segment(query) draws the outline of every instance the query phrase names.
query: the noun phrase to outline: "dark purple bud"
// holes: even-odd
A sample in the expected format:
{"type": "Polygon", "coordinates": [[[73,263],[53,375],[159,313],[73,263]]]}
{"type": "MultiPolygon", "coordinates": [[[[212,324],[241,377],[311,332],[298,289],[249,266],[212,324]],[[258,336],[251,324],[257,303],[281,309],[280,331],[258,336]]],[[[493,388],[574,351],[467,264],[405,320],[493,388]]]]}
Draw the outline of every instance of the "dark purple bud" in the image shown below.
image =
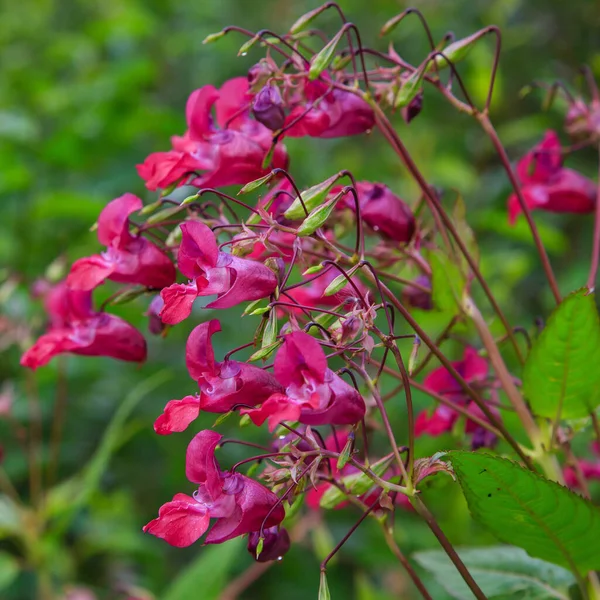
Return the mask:
{"type": "Polygon", "coordinates": [[[283,127],[285,119],[285,115],[282,98],[278,88],[268,83],[259,91],[254,100],[252,111],[254,116],[257,121],[273,131],[279,130],[283,127]]]}
{"type": "Polygon", "coordinates": [[[421,111],[423,103],[423,91],[420,91],[410,102],[409,104],[401,109],[401,113],[404,120],[407,124],[411,122],[421,111]]]}
{"type": "Polygon", "coordinates": [[[151,302],[146,313],[148,317],[148,328],[150,332],[155,335],[159,335],[165,330],[165,325],[159,315],[159,313],[164,306],[164,302],[161,296],[157,294],[151,302]]]}
{"type": "Polygon", "coordinates": [[[275,526],[263,530],[263,536],[262,547],[257,557],[257,552],[260,542],[260,532],[251,532],[248,536],[248,550],[253,556],[257,562],[267,562],[281,559],[290,547],[290,539],[287,530],[284,528],[279,529],[275,526]]]}
{"type": "Polygon", "coordinates": [[[424,275],[420,275],[413,281],[417,284],[428,289],[430,291],[425,291],[419,288],[409,285],[405,286],[402,295],[403,303],[414,308],[418,308],[424,310],[433,310],[433,305],[431,295],[431,284],[429,278],[424,275]]]}

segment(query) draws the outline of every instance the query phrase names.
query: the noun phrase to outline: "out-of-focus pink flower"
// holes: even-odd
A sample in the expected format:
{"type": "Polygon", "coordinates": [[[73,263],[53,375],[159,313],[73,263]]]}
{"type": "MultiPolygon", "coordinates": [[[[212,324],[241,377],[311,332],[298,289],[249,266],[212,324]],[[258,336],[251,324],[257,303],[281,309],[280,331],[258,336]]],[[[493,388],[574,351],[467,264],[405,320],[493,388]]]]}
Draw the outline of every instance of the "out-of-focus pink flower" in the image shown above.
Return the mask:
{"type": "MultiPolygon", "coordinates": [[[[357,183],[356,187],[362,220],[375,232],[387,239],[401,243],[407,243],[413,238],[416,228],[415,219],[409,206],[397,196],[384,184],[362,181],[357,183]]],[[[347,193],[339,205],[356,211],[356,205],[352,193],[347,193]]],[[[333,188],[332,194],[338,193],[342,188],[333,188]]]]}
{"type": "Polygon", "coordinates": [[[277,280],[273,272],[263,264],[252,260],[244,259],[219,251],[214,233],[207,225],[198,221],[190,221],[181,225],[182,239],[178,254],[178,268],[190,281],[186,284],[174,284],[162,290],[161,295],[165,305],[159,314],[164,323],[173,324],[178,323],[190,315],[193,303],[197,297],[217,295],[217,299],[207,304],[206,308],[229,308],[242,302],[256,300],[271,295],[277,286],[277,280]]]}
{"type": "MultiPolygon", "coordinates": [[[[429,390],[439,395],[446,397],[454,403],[464,407],[476,417],[486,420],[484,413],[463,391],[459,384],[444,367],[439,367],[430,373],[424,380],[424,386],[429,390]]],[[[423,435],[438,436],[451,430],[461,414],[446,405],[440,405],[431,412],[424,411],[419,414],[415,421],[415,436],[423,435]]],[[[451,362],[454,368],[468,384],[475,384],[484,382],[487,377],[489,369],[487,361],[478,355],[476,349],[471,347],[466,347],[461,361],[451,362]]],[[[484,446],[490,447],[496,442],[495,437],[475,422],[467,419],[465,429],[466,433],[472,436],[472,446],[476,448],[484,446]]],[[[491,412],[498,414],[494,407],[490,407],[491,412]]]]}
{"type": "Polygon", "coordinates": [[[226,413],[239,404],[254,406],[265,400],[274,393],[280,392],[284,389],[270,373],[256,366],[233,360],[219,362],[215,360],[211,336],[222,329],[218,320],[212,320],[198,326],[191,332],[186,345],[186,364],[190,375],[199,385],[200,393],[180,400],[172,400],[165,405],[164,413],[158,417],[154,425],[155,431],[162,435],[184,430],[199,414],[201,410],[214,413],[226,413]]]}
{"type": "Polygon", "coordinates": [[[156,245],[139,235],[133,236],[129,230],[129,215],[140,210],[143,205],[141,199],[132,194],[125,194],[109,203],[102,211],[98,220],[98,240],[108,248],[101,254],[79,259],[73,265],[67,279],[68,286],[75,290],[92,290],[107,279],[124,283],[138,284],[148,287],[160,289],[173,283],[176,275],[175,268],[171,261],[156,245]]]}
{"type": "MultiPolygon", "coordinates": [[[[142,164],[137,166],[139,175],[145,180],[148,189],[164,188],[177,182],[184,183],[183,175],[190,173],[202,173],[190,182],[197,187],[216,187],[239,184],[243,185],[266,174],[269,170],[263,168],[262,164],[272,145],[272,134],[268,128],[248,116],[251,100],[246,77],[230,79],[218,90],[211,85],[195,90],[189,97],[186,107],[187,130],[183,137],[172,137],[172,151],[152,154],[142,164]],[[211,116],[214,107],[216,119],[211,116]]],[[[273,153],[271,167],[287,168],[288,157],[284,147],[279,143],[273,153]]]]}
{"type": "Polygon", "coordinates": [[[424,310],[433,310],[433,304],[431,292],[431,282],[429,277],[425,275],[419,275],[414,280],[415,283],[429,290],[425,291],[412,285],[407,285],[403,288],[402,295],[402,299],[403,303],[414,308],[418,308],[424,310]]]}
{"type": "MultiPolygon", "coordinates": [[[[592,448],[595,460],[580,459],[577,461],[582,473],[583,477],[586,481],[593,480],[600,480],[600,451],[597,443],[593,443],[592,448]]],[[[564,475],[566,486],[576,489],[580,487],[575,468],[571,466],[564,467],[564,475]]]]}
{"type": "Polygon", "coordinates": [[[270,432],[282,421],[297,421],[310,425],[341,425],[358,423],[365,415],[365,407],[364,400],[358,392],[327,367],[327,360],[321,347],[316,339],[301,331],[297,331],[285,336],[282,347],[278,350],[273,367],[277,381],[285,387],[285,393],[277,393],[268,398],[258,409],[242,409],[242,414],[248,414],[256,425],[262,425],[267,419],[270,432]]]}
{"type": "MultiPolygon", "coordinates": [[[[595,183],[576,171],[562,167],[561,145],[558,137],[554,131],[547,131],[543,140],[520,160],[517,165],[517,171],[521,184],[521,190],[528,208],[561,213],[589,213],[594,211],[596,202],[597,188],[595,183]]],[[[512,194],[508,200],[509,223],[514,224],[521,211],[520,205],[516,194],[512,194]]]]}
{"type": "Polygon", "coordinates": [[[307,136],[321,138],[332,138],[356,135],[370,131],[375,123],[374,113],[368,103],[353,93],[335,89],[329,90],[329,85],[322,81],[310,81],[306,79],[303,85],[290,100],[289,104],[291,110],[285,121],[285,135],[289,137],[302,137],[307,136]],[[297,123],[291,124],[300,117],[297,123]]]}
{"type": "Polygon", "coordinates": [[[163,539],[172,546],[185,547],[195,542],[207,531],[211,518],[216,521],[205,539],[204,544],[221,543],[236,537],[266,528],[278,526],[285,516],[285,511],[277,496],[257,482],[241,474],[221,471],[214,454],[222,436],[214,431],[204,430],[196,435],[188,446],[186,457],[186,475],[189,481],[199,486],[192,496],[181,493],[176,494],[172,500],[160,507],[158,517],[144,526],[143,531],[163,539]]]}
{"type": "Polygon", "coordinates": [[[50,320],[50,326],[48,332],[41,336],[30,349],[25,352],[21,358],[21,365],[35,369],[48,363],[54,356],[64,353],[93,356],[106,356],[126,361],[141,362],[146,359],[146,343],[140,332],[132,326],[118,317],[107,313],[92,311],[91,291],[75,291],[68,288],[65,282],[61,282],[49,291],[45,303],[50,320]]]}

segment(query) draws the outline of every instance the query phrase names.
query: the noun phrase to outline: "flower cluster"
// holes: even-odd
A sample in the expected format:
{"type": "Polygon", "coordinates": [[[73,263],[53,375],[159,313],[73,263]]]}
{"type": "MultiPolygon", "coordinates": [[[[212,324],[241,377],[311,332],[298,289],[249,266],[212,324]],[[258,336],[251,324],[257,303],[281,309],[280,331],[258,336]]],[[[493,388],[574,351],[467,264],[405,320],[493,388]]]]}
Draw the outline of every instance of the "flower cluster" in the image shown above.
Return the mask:
{"type": "MultiPolygon", "coordinates": [[[[171,150],[151,154],[136,168],[147,189],[160,192],[157,201],[146,204],[129,192],[109,202],[99,216],[96,228],[102,252],[75,261],[65,280],[43,289],[49,328],[22,356],[22,364],[35,370],[62,352],[140,362],[146,359],[146,342],[137,328],[103,309],[145,295],[153,295],[147,313],[151,333],[167,335],[170,327],[191,325],[184,354],[189,377],[197,384],[186,397],[168,400],[153,426],[160,436],[184,431],[203,413],[219,414],[215,427],[229,416],[249,426],[263,427],[273,436],[263,454],[245,459],[224,471],[215,456],[226,443],[257,446],[204,429],[194,436],[186,451],[186,476],[197,487],[192,495],[177,493],[143,529],[176,547],[218,543],[247,535],[249,552],[259,561],[279,559],[291,545],[286,527],[293,522],[294,507],[305,498],[310,509],[338,508],[351,502],[367,514],[385,515],[414,501],[423,478],[451,468],[437,458],[415,458],[415,438],[452,432],[468,439],[471,449],[493,448],[504,431],[498,389],[517,390],[483,318],[477,320],[470,296],[471,281],[483,278],[468,247],[472,233],[458,209],[450,219],[436,190],[416,177],[423,195],[416,203],[406,202],[384,183],[358,180],[346,170],[309,187],[299,186],[288,171],[290,160],[282,139],[307,137],[325,139],[369,134],[375,124],[398,151],[402,145],[382,109],[398,109],[407,124],[420,113],[426,68],[409,70],[392,48],[385,56],[395,67],[359,72],[353,47],[337,55],[337,67],[327,49],[309,58],[284,39],[277,49],[285,58],[279,65],[270,52],[244,76],[228,80],[218,89],[209,84],[190,93],[186,107],[187,131],[171,139],[171,150]],[[453,304],[446,335],[460,321],[472,316],[487,352],[465,343],[462,359],[451,362],[415,320],[416,311],[447,310],[453,304]],[[256,322],[252,340],[216,358],[212,338],[223,327],[210,311],[227,309],[256,322]],[[405,395],[409,445],[398,445],[384,402],[405,395]],[[417,386],[438,403],[433,410],[423,410],[413,419],[410,387],[417,386]],[[414,379],[432,356],[415,365],[422,339],[442,365],[432,369],[420,385],[414,379]],[[391,451],[377,458],[368,442],[382,431],[391,451]],[[94,311],[92,294],[117,283],[120,287],[94,311]],[[379,380],[384,372],[398,379],[399,387],[384,397],[379,380]],[[432,223],[413,208],[423,200],[435,208],[432,223]],[[239,470],[245,463],[255,463],[247,475],[239,470]],[[409,355],[404,340],[413,339],[413,352],[409,355]],[[407,323],[410,334],[397,333],[407,323]]],[[[522,208],[587,214],[596,208],[596,184],[563,165],[563,149],[553,131],[518,163],[514,194],[508,200],[508,218],[513,224],[522,208]]],[[[597,463],[577,463],[585,478],[599,477],[597,463]]],[[[579,485],[573,469],[564,472],[569,486],[579,485]]],[[[511,326],[506,333],[519,355],[511,326]]],[[[427,74],[428,81],[440,88],[440,81],[427,74]]]]}

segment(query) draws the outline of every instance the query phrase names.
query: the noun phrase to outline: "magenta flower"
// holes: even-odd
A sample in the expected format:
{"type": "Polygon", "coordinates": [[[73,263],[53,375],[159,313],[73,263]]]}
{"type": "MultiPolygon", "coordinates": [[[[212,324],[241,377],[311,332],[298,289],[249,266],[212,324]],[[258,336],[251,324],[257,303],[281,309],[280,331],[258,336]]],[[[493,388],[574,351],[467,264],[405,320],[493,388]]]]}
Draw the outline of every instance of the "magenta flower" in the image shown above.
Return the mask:
{"type": "Polygon", "coordinates": [[[178,268],[190,281],[186,284],[174,284],[162,290],[161,295],[165,303],[160,313],[163,323],[172,324],[178,323],[190,315],[194,300],[200,296],[218,296],[215,300],[206,305],[206,308],[229,308],[242,302],[256,300],[268,296],[273,293],[277,285],[276,275],[269,268],[258,262],[241,258],[219,251],[214,233],[207,225],[198,221],[189,221],[181,225],[182,239],[178,253],[178,268]]]}
{"type": "MultiPolygon", "coordinates": [[[[216,187],[239,184],[243,185],[266,174],[269,170],[263,168],[262,164],[272,144],[272,134],[268,128],[248,116],[252,96],[248,93],[248,80],[241,77],[227,81],[219,91],[210,84],[196,90],[189,97],[186,107],[187,130],[183,137],[172,137],[172,151],[151,154],[137,169],[139,174],[146,182],[148,189],[164,188],[177,182],[185,183],[184,175],[194,173],[198,174],[190,183],[198,187],[216,187]],[[212,116],[213,106],[216,114],[216,126],[212,116]]],[[[279,143],[273,154],[271,167],[287,168],[288,157],[284,147],[279,143]]]]}
{"type": "Polygon", "coordinates": [[[186,456],[186,475],[189,481],[199,486],[192,496],[181,493],[176,494],[171,501],[161,506],[158,517],[144,526],[143,531],[163,539],[172,546],[185,547],[195,542],[208,530],[211,518],[217,520],[204,540],[205,544],[221,543],[242,535],[279,525],[285,516],[285,511],[277,496],[257,482],[241,474],[221,471],[214,455],[222,436],[215,431],[203,430],[196,435],[188,446],[186,456]]]}
{"type": "Polygon", "coordinates": [[[291,110],[285,121],[285,126],[290,128],[285,130],[285,135],[289,137],[302,137],[307,136],[321,138],[331,138],[357,135],[370,131],[375,123],[374,113],[368,103],[353,93],[335,89],[330,90],[327,83],[320,81],[310,81],[306,78],[301,92],[297,92],[290,102],[291,110]],[[306,112],[296,124],[290,124],[306,112]]]}
{"type": "MultiPolygon", "coordinates": [[[[356,189],[358,196],[362,220],[375,232],[382,236],[395,242],[407,243],[413,238],[416,228],[415,219],[409,206],[397,196],[384,184],[362,181],[357,183],[356,189]]],[[[353,195],[348,193],[341,202],[341,206],[357,211],[353,195]]],[[[334,189],[332,193],[338,193],[340,189],[334,189]]]]}
{"type": "MultiPolygon", "coordinates": [[[[561,213],[588,213],[593,212],[595,208],[597,191],[595,183],[576,171],[563,167],[560,142],[554,131],[547,131],[542,142],[520,160],[517,165],[517,172],[522,185],[521,190],[528,208],[561,213]]],[[[512,194],[508,200],[509,223],[514,224],[521,211],[520,205],[516,194],[512,194]]]]}
{"type": "Polygon", "coordinates": [[[156,245],[139,235],[132,235],[129,230],[129,215],[140,210],[143,205],[141,199],[134,195],[128,193],[111,201],[102,211],[98,220],[98,240],[108,248],[101,254],[79,259],[73,265],[67,279],[67,285],[74,290],[92,290],[107,279],[123,283],[137,284],[153,288],[162,288],[174,283],[176,275],[175,268],[171,261],[156,245]]]}
{"type": "Polygon", "coordinates": [[[214,413],[225,413],[231,411],[239,404],[254,406],[262,402],[275,393],[283,391],[283,388],[270,373],[258,367],[233,360],[219,362],[215,361],[211,338],[213,334],[221,330],[219,320],[212,320],[196,327],[191,333],[186,344],[186,363],[190,377],[197,382],[201,392],[197,395],[187,396],[180,400],[170,400],[165,407],[164,413],[157,418],[154,425],[155,431],[162,435],[185,430],[190,423],[197,418],[201,410],[214,413]]]}
{"type": "Polygon", "coordinates": [[[321,347],[316,339],[301,331],[297,331],[285,336],[282,347],[278,350],[274,365],[275,378],[285,387],[285,393],[276,393],[269,397],[258,409],[242,409],[242,414],[248,414],[256,425],[262,425],[267,419],[270,432],[282,421],[297,421],[310,425],[340,425],[357,423],[364,417],[365,407],[364,400],[358,392],[327,367],[327,360],[321,347]]]}
{"type": "MultiPolygon", "coordinates": [[[[431,391],[446,397],[456,404],[466,407],[469,412],[482,419],[486,419],[485,415],[477,405],[469,399],[460,386],[444,367],[439,367],[430,373],[424,380],[424,386],[431,391]]],[[[428,411],[421,412],[417,417],[415,423],[415,436],[425,435],[437,436],[450,431],[460,416],[458,412],[445,405],[440,405],[434,409],[430,415],[428,411]]],[[[474,384],[483,383],[487,377],[489,368],[487,361],[479,356],[475,348],[466,347],[461,361],[452,362],[452,365],[468,384],[474,384]]],[[[467,420],[465,432],[472,436],[472,447],[492,446],[496,440],[489,432],[473,421],[467,420]]],[[[495,408],[489,407],[496,414],[495,408]]]]}
{"type": "MultiPolygon", "coordinates": [[[[586,481],[595,480],[600,480],[600,447],[597,441],[592,445],[592,449],[595,460],[592,461],[584,459],[580,459],[577,461],[583,477],[586,481]]],[[[569,465],[564,468],[564,475],[566,486],[576,489],[580,487],[574,466],[569,465]]]]}
{"type": "Polygon", "coordinates": [[[21,358],[21,365],[34,369],[46,364],[56,355],[66,353],[93,356],[105,356],[126,361],[141,362],[146,359],[146,342],[140,332],[132,326],[118,317],[104,312],[93,312],[90,291],[70,291],[65,282],[61,282],[48,292],[45,303],[50,319],[49,331],[39,338],[31,348],[25,352],[21,358]]]}

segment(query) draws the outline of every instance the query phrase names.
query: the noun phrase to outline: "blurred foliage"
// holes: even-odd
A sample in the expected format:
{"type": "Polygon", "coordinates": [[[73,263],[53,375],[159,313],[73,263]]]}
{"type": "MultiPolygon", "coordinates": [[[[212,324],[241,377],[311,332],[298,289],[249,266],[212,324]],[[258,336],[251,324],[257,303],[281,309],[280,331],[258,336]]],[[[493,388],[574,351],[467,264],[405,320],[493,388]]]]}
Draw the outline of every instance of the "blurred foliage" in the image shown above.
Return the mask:
{"type": "MultiPolygon", "coordinates": [[[[214,557],[198,545],[180,551],[141,533],[141,528],[176,491],[189,491],[184,474],[184,452],[193,431],[165,438],[153,434],[152,423],[166,401],[194,391],[183,362],[183,342],[193,322],[175,328],[166,339],[150,339],[149,362],[140,369],[106,359],[62,358],[33,374],[18,368],[20,351],[40,330],[44,317],[40,306],[29,298],[28,287],[52,265],[54,274],[74,259],[97,250],[95,235],[88,232],[104,203],[129,190],[151,201],[133,167],[151,152],[168,148],[170,135],[183,133],[185,100],[192,89],[244,73],[261,55],[235,56],[244,39],[232,33],[209,47],[200,44],[206,35],[230,24],[283,31],[304,11],[319,5],[315,0],[222,0],[210,2],[163,0],[2,0],[0,100],[0,293],[0,380],[14,389],[13,420],[0,421],[4,468],[23,497],[28,495],[28,457],[22,447],[21,427],[39,416],[45,445],[40,459],[46,474],[52,461],[52,415],[57,399],[68,400],[57,481],[65,482],[50,494],[45,510],[56,509],[58,523],[35,550],[47,578],[90,587],[101,598],[115,598],[119,587],[138,586],[161,598],[196,598],[212,575],[226,582],[226,571],[213,574],[214,564],[237,576],[251,566],[252,558],[238,545],[214,557]],[[129,418],[119,428],[97,476],[99,483],[86,493],[85,501],[65,518],[63,508],[78,497],[74,476],[93,460],[108,424],[127,396],[163,368],[170,378],[145,394],[129,418]]],[[[597,32],[600,25],[600,5],[588,0],[423,0],[419,5],[437,38],[451,29],[459,38],[493,22],[503,30],[503,55],[491,115],[513,160],[551,127],[561,129],[563,106],[558,102],[547,114],[540,111],[541,92],[519,99],[520,88],[533,81],[560,78],[580,84],[577,68],[585,62],[600,76],[597,32]]],[[[483,270],[510,318],[530,329],[536,317],[547,313],[552,303],[524,224],[508,228],[505,207],[508,185],[490,144],[474,121],[456,112],[431,90],[426,89],[423,113],[408,127],[398,120],[399,133],[430,181],[447,190],[448,203],[460,192],[467,206],[467,218],[479,240],[483,270]]],[[[292,172],[301,185],[312,185],[342,168],[352,170],[357,178],[385,182],[413,203],[418,194],[393,154],[375,132],[365,139],[289,140],[292,172]]],[[[339,554],[328,575],[333,597],[365,600],[414,597],[412,589],[384,543],[376,523],[366,522],[339,554]]],[[[316,596],[319,579],[318,562],[356,519],[351,509],[333,512],[314,534],[295,545],[283,562],[273,565],[242,597],[299,600],[316,596]]],[[[580,287],[585,281],[591,234],[589,218],[535,214],[564,291],[580,287]]],[[[471,522],[458,487],[442,476],[433,479],[424,493],[454,544],[487,545],[492,539],[471,522]]],[[[342,0],[344,10],[360,27],[364,44],[385,48],[388,42],[377,37],[382,23],[406,6],[390,0],[342,0]]],[[[17,568],[26,549],[0,538],[0,596],[9,600],[33,598],[35,573],[17,568]]],[[[485,97],[492,53],[491,44],[482,42],[460,68],[476,102],[485,97]]],[[[406,512],[396,522],[397,541],[405,554],[436,547],[435,540],[422,523],[406,512]]],[[[416,64],[427,52],[426,38],[416,19],[408,19],[392,36],[397,51],[416,64]]],[[[224,332],[215,338],[217,356],[246,341],[255,323],[239,317],[222,319],[224,332]]],[[[144,329],[147,299],[114,311],[144,329]]],[[[585,151],[569,159],[570,164],[593,176],[596,170],[594,153],[585,151]]],[[[420,440],[418,454],[425,455],[450,444],[450,437],[420,440]]],[[[0,533],[16,523],[12,505],[0,506],[0,533]]],[[[389,414],[399,432],[404,429],[403,408],[392,403],[389,414]]],[[[228,446],[222,460],[232,463],[248,454],[236,446],[228,446]]],[[[446,599],[445,591],[422,572],[436,599],[446,599]]],[[[332,12],[321,18],[322,27],[334,32],[338,24],[332,12]]],[[[433,333],[445,324],[434,316],[424,322],[433,333]]],[[[211,427],[213,420],[205,415],[194,427],[211,427]]],[[[98,303],[115,288],[97,292],[98,303]]],[[[429,404],[416,394],[418,407],[429,404]]]]}

